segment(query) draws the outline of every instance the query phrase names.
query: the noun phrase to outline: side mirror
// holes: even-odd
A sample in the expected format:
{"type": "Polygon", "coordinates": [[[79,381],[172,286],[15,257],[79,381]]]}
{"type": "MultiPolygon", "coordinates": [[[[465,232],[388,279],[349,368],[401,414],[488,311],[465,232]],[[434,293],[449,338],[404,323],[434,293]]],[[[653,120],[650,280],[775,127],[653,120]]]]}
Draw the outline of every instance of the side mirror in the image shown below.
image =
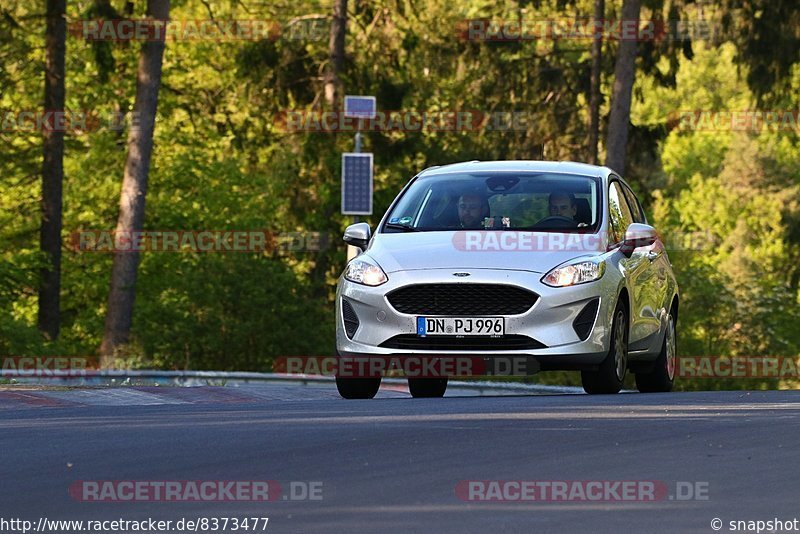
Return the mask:
{"type": "Polygon", "coordinates": [[[367,223],[361,222],[348,226],[345,230],[343,237],[344,242],[360,249],[364,252],[370,239],[371,233],[370,227],[367,223]]]}
{"type": "Polygon", "coordinates": [[[632,223],[626,230],[625,237],[620,250],[625,254],[630,255],[635,248],[653,245],[658,237],[656,229],[649,225],[638,223],[632,223]]]}

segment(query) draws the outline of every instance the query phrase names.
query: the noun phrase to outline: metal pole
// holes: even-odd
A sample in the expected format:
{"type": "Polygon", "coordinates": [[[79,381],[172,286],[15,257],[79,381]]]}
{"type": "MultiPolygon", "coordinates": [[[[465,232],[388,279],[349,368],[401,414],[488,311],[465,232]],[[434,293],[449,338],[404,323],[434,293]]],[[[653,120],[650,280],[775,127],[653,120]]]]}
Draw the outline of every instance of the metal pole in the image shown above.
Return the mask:
{"type": "MultiPolygon", "coordinates": [[[[360,124],[361,119],[358,119],[357,124],[358,124],[354,142],[355,145],[354,150],[355,153],[361,153],[361,135],[359,130],[360,124]]],[[[347,261],[349,261],[360,253],[360,250],[348,244],[347,249],[347,261]]],[[[354,215],[352,219],[352,223],[355,224],[359,222],[359,217],[354,215]]]]}
{"type": "MultiPolygon", "coordinates": [[[[359,118],[357,122],[358,125],[354,140],[354,153],[361,153],[362,145],[361,135],[359,130],[360,128],[361,119],[359,118]]],[[[353,224],[360,222],[358,216],[353,216],[353,224]]]]}

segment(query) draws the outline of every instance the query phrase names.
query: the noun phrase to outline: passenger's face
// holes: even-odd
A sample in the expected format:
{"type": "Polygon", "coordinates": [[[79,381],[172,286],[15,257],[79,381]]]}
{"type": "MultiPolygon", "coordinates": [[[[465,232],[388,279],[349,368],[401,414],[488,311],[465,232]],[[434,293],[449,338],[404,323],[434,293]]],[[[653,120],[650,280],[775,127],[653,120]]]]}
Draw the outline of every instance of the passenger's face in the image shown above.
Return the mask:
{"type": "Polygon", "coordinates": [[[465,195],[460,198],[458,204],[458,210],[459,218],[463,227],[480,227],[483,217],[483,203],[479,196],[471,195],[465,195]]]}
{"type": "Polygon", "coordinates": [[[549,211],[551,216],[555,215],[564,217],[573,218],[576,214],[576,207],[571,204],[570,198],[566,195],[557,195],[550,196],[549,207],[549,211]]]}

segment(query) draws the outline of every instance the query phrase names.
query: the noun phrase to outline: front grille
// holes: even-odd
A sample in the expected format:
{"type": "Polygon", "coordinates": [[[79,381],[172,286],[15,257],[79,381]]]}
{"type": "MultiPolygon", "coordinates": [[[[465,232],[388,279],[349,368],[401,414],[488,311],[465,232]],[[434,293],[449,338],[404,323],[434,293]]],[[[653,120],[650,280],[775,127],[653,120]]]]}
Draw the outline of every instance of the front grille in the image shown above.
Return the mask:
{"type": "Polygon", "coordinates": [[[351,340],[359,326],[359,320],[351,304],[346,299],[342,299],[342,315],[346,334],[351,340]]]}
{"type": "Polygon", "coordinates": [[[497,338],[481,337],[432,336],[420,337],[414,334],[404,334],[395,336],[384,342],[380,346],[386,348],[413,350],[467,351],[474,350],[486,351],[491,350],[517,350],[547,348],[544,344],[532,338],[522,335],[509,335],[497,338]]]}
{"type": "Polygon", "coordinates": [[[399,312],[409,314],[455,316],[466,316],[515,315],[524,313],[530,309],[538,299],[538,295],[530,291],[513,286],[496,284],[465,284],[420,284],[403,287],[390,292],[387,296],[389,303],[399,312]]]}
{"type": "Polygon", "coordinates": [[[599,299],[594,299],[587,304],[577,316],[573,322],[573,329],[582,341],[587,339],[595,322],[595,320],[599,303],[599,299]]]}

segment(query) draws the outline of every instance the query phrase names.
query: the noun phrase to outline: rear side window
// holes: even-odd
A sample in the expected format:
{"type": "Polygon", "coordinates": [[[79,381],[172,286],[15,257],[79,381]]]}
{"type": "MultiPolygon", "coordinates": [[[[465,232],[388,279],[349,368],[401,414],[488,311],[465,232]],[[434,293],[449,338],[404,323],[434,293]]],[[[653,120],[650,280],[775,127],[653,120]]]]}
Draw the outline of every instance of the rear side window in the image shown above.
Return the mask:
{"type": "Polygon", "coordinates": [[[633,217],[627,202],[620,182],[614,181],[609,185],[609,196],[608,196],[610,244],[619,244],[624,240],[625,232],[629,225],[633,223],[633,217]]]}

